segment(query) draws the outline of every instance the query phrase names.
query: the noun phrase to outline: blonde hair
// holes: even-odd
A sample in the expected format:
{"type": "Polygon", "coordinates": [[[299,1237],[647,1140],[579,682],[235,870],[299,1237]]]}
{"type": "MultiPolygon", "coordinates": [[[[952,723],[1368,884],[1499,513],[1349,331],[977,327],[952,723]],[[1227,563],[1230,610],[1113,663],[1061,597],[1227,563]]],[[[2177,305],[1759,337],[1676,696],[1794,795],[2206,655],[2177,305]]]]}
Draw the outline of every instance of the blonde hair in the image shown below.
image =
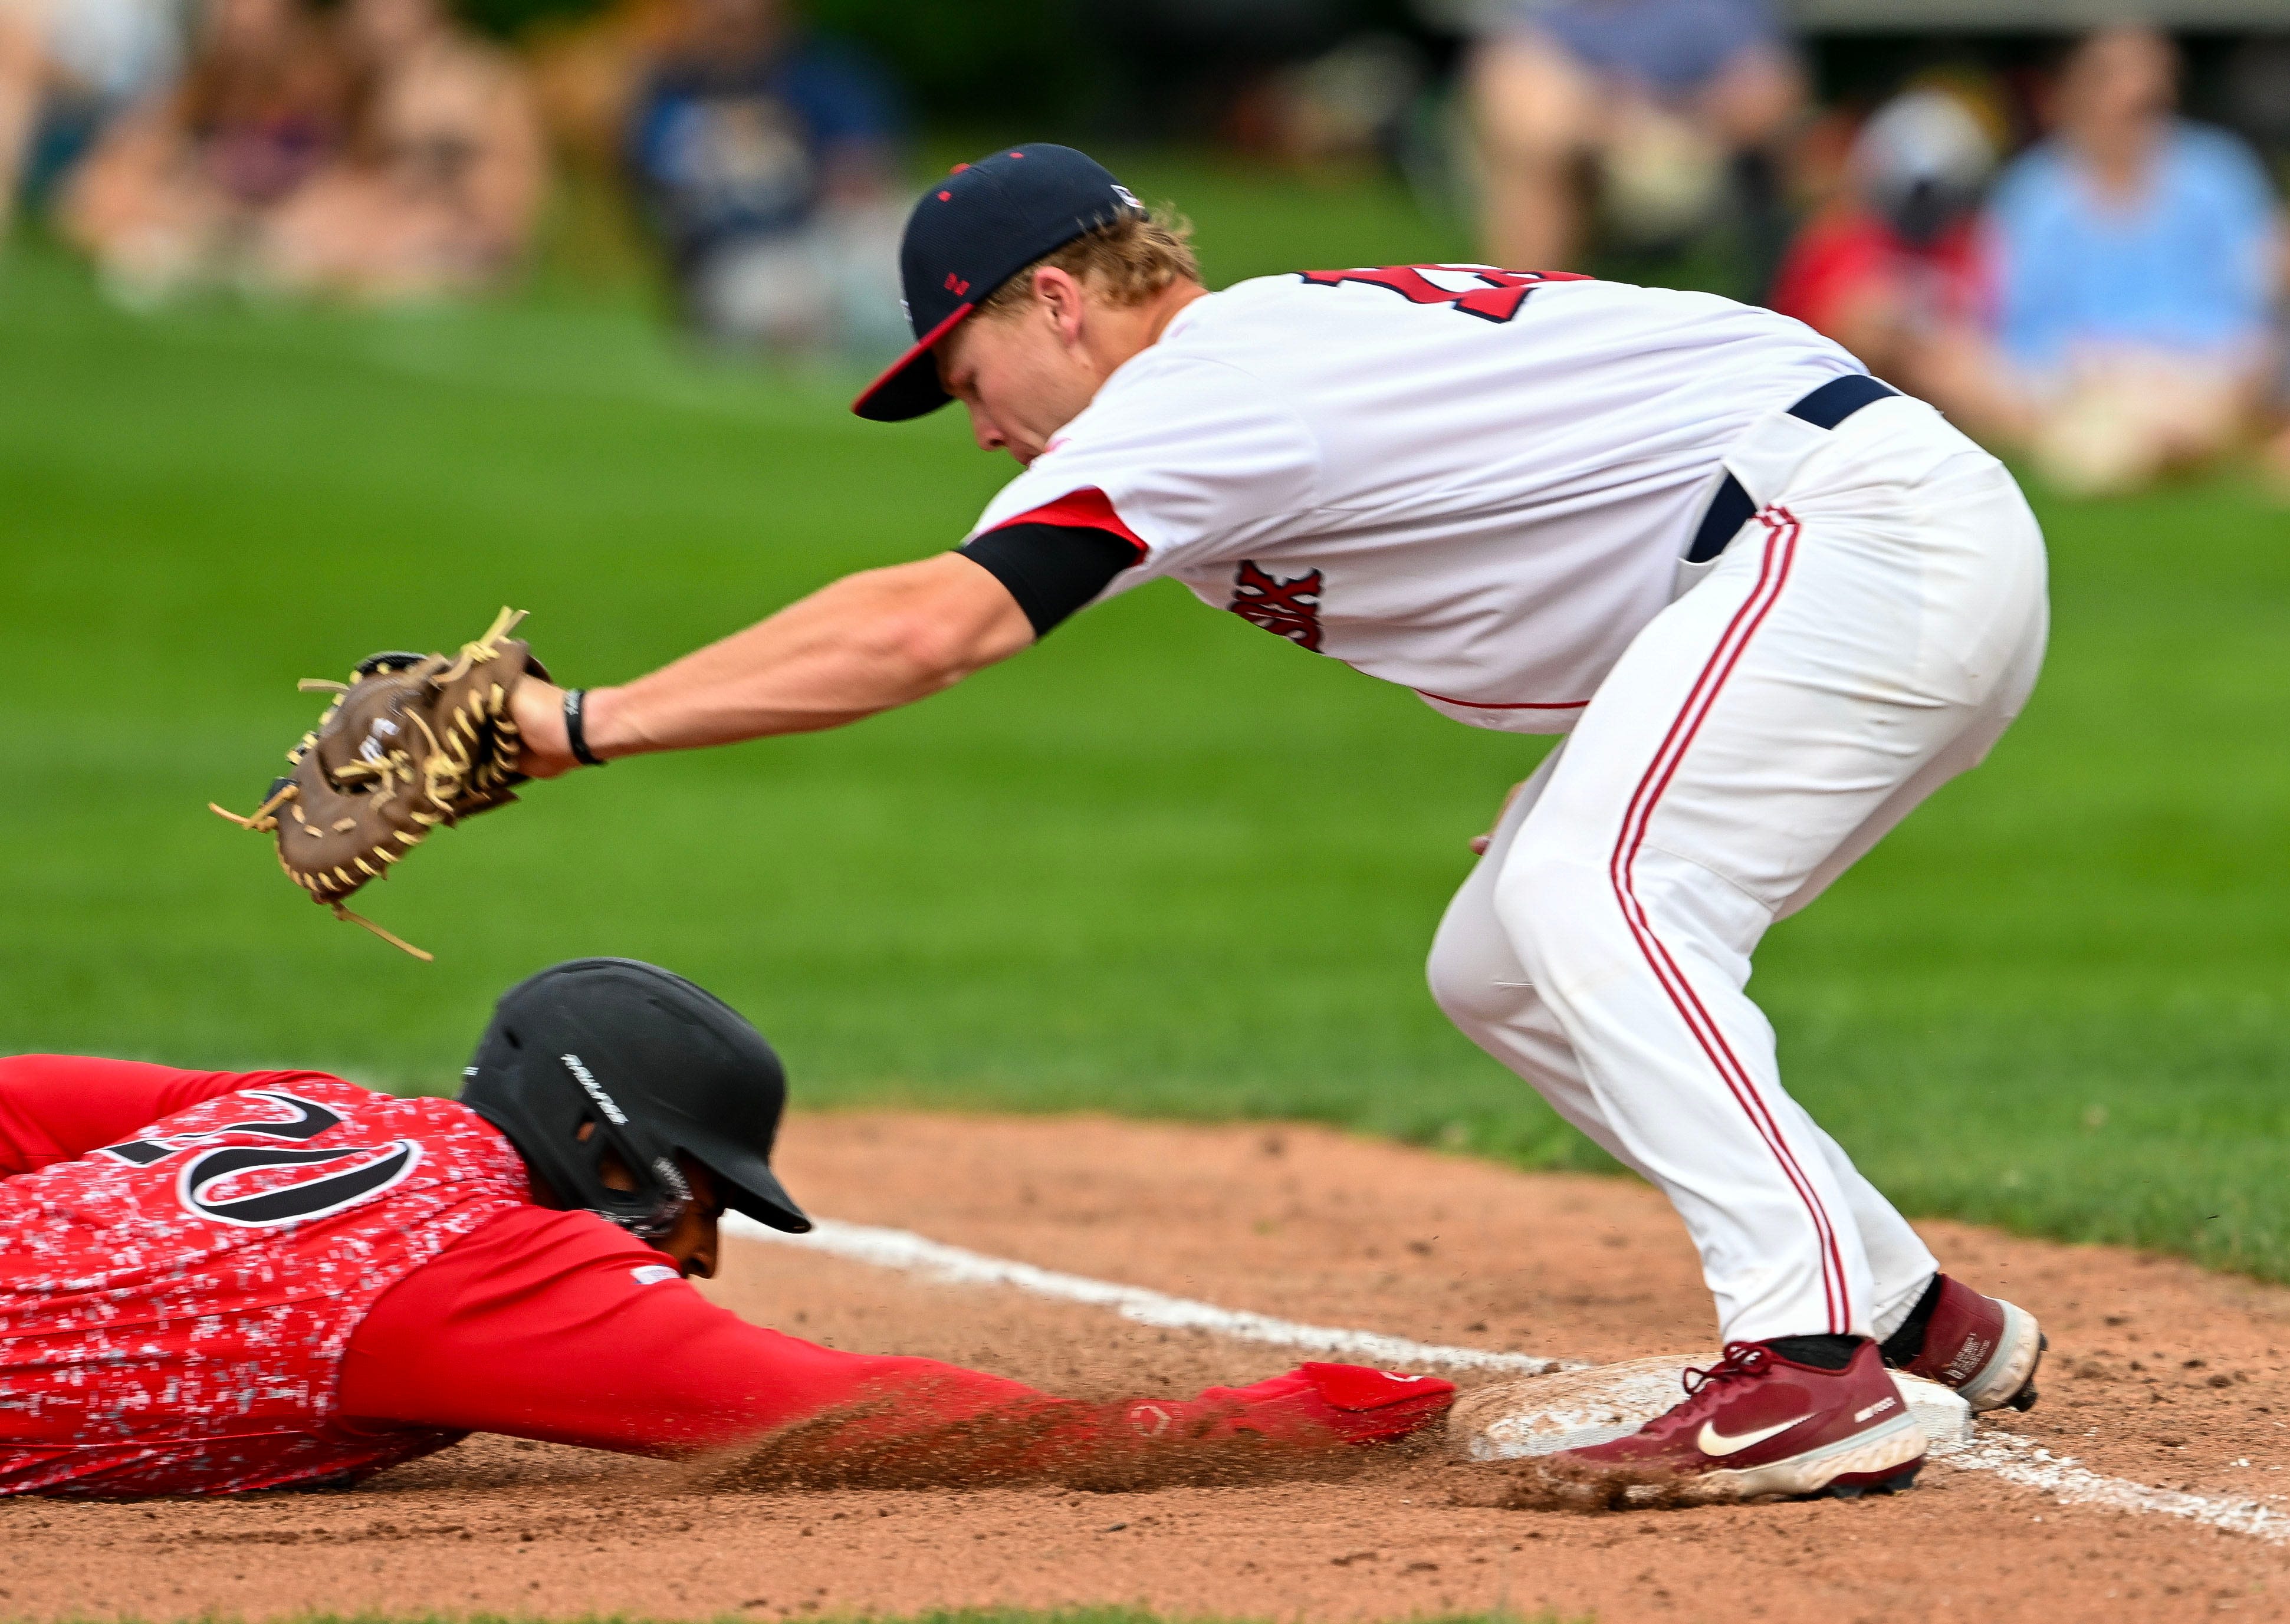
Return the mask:
{"type": "Polygon", "coordinates": [[[1109,223],[1093,228],[1011,276],[985,300],[976,314],[989,317],[1009,316],[1031,300],[1036,271],[1054,267],[1094,287],[1118,306],[1140,306],[1179,281],[1200,282],[1199,263],[1191,244],[1191,222],[1158,207],[1145,214],[1125,214],[1109,223]]]}

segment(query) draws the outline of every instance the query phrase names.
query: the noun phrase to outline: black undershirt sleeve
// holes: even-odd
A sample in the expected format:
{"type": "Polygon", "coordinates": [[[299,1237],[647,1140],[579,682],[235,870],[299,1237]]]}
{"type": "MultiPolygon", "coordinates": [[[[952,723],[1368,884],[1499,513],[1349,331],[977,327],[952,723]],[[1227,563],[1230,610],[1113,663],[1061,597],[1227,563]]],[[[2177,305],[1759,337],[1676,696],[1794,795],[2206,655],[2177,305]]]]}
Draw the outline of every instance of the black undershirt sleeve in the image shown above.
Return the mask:
{"type": "Polygon", "coordinates": [[[1094,528],[1020,523],[985,532],[957,549],[998,579],[1021,607],[1038,638],[1096,597],[1116,576],[1139,561],[1140,550],[1135,542],[1114,532],[1094,528]]]}

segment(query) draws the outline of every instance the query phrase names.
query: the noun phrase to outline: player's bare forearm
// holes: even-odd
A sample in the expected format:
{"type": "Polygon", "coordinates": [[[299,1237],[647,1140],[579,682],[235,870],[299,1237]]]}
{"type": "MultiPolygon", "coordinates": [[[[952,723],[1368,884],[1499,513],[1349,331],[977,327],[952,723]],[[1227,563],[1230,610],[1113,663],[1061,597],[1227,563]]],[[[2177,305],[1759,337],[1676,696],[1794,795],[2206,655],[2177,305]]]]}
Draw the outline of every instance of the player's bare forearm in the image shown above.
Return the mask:
{"type": "MultiPolygon", "coordinates": [[[[590,751],[601,758],[732,743],[758,738],[835,727],[927,697],[1030,644],[1035,636],[1026,615],[999,580],[967,558],[952,553],[842,579],[755,625],[623,686],[589,690],[583,709],[584,734],[590,751]]],[[[574,764],[565,733],[562,689],[529,680],[515,694],[515,711],[526,744],[519,769],[534,777],[552,777],[574,764]]]]}

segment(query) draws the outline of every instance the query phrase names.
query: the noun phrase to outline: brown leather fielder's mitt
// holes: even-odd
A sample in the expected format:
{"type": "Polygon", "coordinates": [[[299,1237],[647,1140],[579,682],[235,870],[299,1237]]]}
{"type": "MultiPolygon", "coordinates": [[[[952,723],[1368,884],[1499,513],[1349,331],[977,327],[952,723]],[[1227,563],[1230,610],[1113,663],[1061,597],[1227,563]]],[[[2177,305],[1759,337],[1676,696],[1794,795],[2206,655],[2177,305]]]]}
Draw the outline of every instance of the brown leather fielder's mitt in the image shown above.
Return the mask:
{"type": "Polygon", "coordinates": [[[338,696],[312,731],[287,755],[292,772],[276,781],[252,816],[242,817],[209,804],[217,814],[257,832],[275,833],[280,866],[315,901],[426,961],[433,957],[348,910],[343,900],[379,877],[435,829],[514,801],[522,740],[509,715],[509,699],[527,674],[548,679],[524,641],[508,636],[524,613],[504,608],[483,638],[463,645],[457,656],[385,652],[361,660],[347,684],[305,679],[303,690],[332,690],[338,696]]]}

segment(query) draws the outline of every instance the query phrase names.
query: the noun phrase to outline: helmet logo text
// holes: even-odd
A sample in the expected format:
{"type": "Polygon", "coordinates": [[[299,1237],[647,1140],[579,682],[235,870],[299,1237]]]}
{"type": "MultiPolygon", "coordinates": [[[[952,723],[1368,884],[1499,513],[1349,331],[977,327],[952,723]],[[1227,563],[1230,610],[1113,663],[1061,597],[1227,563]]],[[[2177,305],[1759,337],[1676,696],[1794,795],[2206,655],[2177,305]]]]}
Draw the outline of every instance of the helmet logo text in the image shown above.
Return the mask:
{"type": "Polygon", "coordinates": [[[630,1121],[597,1083],[577,1054],[567,1052],[559,1057],[576,1081],[614,1125],[627,1127],[630,1121]]]}

